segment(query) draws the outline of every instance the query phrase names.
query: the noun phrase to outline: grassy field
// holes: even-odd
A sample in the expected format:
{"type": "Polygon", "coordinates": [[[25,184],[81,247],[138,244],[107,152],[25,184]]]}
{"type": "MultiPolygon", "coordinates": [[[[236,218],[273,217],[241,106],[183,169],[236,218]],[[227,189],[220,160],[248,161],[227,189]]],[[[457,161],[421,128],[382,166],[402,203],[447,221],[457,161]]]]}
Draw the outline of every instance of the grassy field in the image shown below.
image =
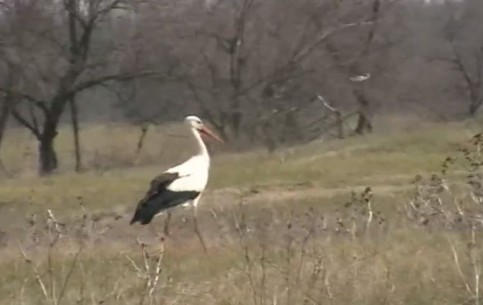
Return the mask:
{"type": "Polygon", "coordinates": [[[420,124],[363,137],[312,143],[304,146],[282,149],[271,155],[261,151],[239,154],[223,152],[224,148],[216,145],[208,191],[203,196],[198,216],[199,228],[208,249],[205,253],[194,230],[191,210],[180,208],[174,210],[169,236],[161,238],[164,217],[160,216],[149,226],[128,226],[136,202],[145,192],[151,178],[173,162],[182,161],[189,153],[179,153],[190,146],[188,135],[178,126],[162,127],[149,131],[145,147],[136,154],[136,143],[140,131],[128,126],[117,125],[85,127],[82,132],[84,171],[78,174],[72,172],[72,145],[68,129],[62,130],[57,143],[61,167],[56,175],[40,179],[35,174],[36,162],[35,142],[22,130],[10,130],[0,153],[5,169],[0,188],[0,267],[3,272],[0,282],[1,304],[288,304],[480,304],[480,272],[483,247],[481,243],[481,225],[483,218],[480,170],[480,142],[468,142],[483,126],[477,122],[453,124],[420,124]],[[440,173],[448,156],[453,160],[445,174],[440,173]]]}

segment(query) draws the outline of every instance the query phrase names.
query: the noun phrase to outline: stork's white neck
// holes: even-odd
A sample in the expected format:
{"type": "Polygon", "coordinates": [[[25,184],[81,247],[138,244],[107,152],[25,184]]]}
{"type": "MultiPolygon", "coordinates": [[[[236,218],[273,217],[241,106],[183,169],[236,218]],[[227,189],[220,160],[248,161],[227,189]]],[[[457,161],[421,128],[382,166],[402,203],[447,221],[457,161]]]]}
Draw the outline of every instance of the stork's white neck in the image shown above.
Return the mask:
{"type": "Polygon", "coordinates": [[[198,147],[198,151],[197,155],[199,155],[205,157],[209,160],[209,156],[208,151],[204,142],[199,132],[196,128],[191,128],[191,130],[197,142],[198,147]]]}

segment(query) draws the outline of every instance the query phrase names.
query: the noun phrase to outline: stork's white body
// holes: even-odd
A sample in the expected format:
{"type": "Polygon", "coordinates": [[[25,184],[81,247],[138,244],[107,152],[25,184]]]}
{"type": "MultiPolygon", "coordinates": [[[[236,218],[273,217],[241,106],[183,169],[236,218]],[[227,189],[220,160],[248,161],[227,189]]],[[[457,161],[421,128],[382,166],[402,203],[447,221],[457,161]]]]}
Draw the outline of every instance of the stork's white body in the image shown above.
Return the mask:
{"type": "Polygon", "coordinates": [[[166,170],[166,173],[177,173],[180,177],[171,183],[166,189],[176,192],[185,191],[196,191],[200,193],[195,199],[190,202],[184,203],[183,206],[187,206],[191,204],[196,207],[202,192],[205,190],[209,177],[210,159],[208,154],[200,154],[192,157],[183,163],[166,170]]]}
{"type": "Polygon", "coordinates": [[[200,191],[200,192],[204,190],[207,184],[209,174],[210,160],[208,156],[199,155],[192,157],[185,162],[176,166],[165,171],[168,173],[178,173],[181,177],[177,179],[167,187],[169,190],[176,191],[183,191],[187,190],[200,191]]]}

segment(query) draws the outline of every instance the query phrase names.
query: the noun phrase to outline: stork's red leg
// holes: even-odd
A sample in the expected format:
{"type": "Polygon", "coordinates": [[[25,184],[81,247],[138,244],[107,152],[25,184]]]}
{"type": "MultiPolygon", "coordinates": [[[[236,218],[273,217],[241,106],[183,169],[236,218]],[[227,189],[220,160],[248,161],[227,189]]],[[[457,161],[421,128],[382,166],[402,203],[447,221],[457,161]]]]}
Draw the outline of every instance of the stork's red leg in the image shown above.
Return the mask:
{"type": "Polygon", "coordinates": [[[207,248],[203,238],[200,232],[198,227],[197,216],[197,208],[195,204],[193,207],[193,221],[195,233],[196,233],[200,242],[205,253],[207,253],[207,248]]]}

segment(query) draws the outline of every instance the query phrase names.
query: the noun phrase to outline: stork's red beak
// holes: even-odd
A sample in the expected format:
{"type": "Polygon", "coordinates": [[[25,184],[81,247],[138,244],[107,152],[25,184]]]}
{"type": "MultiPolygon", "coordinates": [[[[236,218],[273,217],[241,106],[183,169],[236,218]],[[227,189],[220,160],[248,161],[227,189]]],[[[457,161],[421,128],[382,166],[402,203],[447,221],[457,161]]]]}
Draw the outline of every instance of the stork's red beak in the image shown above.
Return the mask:
{"type": "Polygon", "coordinates": [[[222,143],[224,143],[224,142],[220,137],[207,127],[206,126],[202,126],[199,130],[200,131],[202,135],[207,135],[216,140],[222,143]]]}

